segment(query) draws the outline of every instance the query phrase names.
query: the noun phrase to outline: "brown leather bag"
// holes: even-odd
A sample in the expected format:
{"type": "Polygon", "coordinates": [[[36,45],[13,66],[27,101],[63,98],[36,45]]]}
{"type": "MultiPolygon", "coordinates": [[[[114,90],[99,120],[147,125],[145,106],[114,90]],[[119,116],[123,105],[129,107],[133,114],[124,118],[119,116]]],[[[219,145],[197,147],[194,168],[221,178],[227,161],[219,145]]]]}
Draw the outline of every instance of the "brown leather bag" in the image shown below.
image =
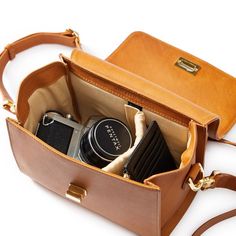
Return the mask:
{"type": "MultiPolygon", "coordinates": [[[[141,32],[132,33],[105,61],[90,55],[81,50],[78,36],[71,29],[63,33],[42,33],[34,34],[8,45],[0,55],[0,91],[4,102],[2,107],[16,115],[16,119],[7,118],[7,125],[13,152],[20,170],[45,187],[64,197],[68,198],[140,235],[169,235],[181,218],[191,203],[197,191],[213,188],[226,188],[236,191],[236,176],[215,172],[206,177],[203,172],[205,147],[208,137],[225,142],[222,138],[235,123],[236,112],[234,108],[236,101],[236,96],[224,100],[228,93],[236,94],[236,82],[234,78],[203,61],[189,54],[141,32]],[[142,183],[136,182],[115,174],[109,173],[97,168],[69,157],[51,147],[39,139],[33,134],[40,118],[47,110],[61,110],[66,113],[72,114],[78,121],[82,121],[90,114],[99,114],[125,119],[123,107],[128,101],[142,107],[148,123],[152,120],[156,120],[160,127],[171,151],[180,164],[180,168],[172,171],[151,176],[142,183]],[[33,72],[24,79],[20,87],[17,102],[12,101],[2,82],[2,74],[7,63],[14,58],[16,54],[28,48],[43,43],[56,43],[78,47],[73,51],[71,59],[61,56],[63,62],[55,62],[33,72]],[[214,86],[206,86],[214,82],[214,86]]],[[[212,225],[222,220],[236,215],[236,209],[210,220],[193,234],[200,235],[212,225]]]]}

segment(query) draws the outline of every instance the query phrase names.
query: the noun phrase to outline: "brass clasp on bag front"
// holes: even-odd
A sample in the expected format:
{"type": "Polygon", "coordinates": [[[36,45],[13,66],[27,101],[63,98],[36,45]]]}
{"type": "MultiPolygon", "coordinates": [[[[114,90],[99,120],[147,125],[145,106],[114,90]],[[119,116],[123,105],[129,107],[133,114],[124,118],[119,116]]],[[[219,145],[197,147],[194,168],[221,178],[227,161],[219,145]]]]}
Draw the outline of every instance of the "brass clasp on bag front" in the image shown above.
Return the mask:
{"type": "Polygon", "coordinates": [[[87,191],[81,187],[78,186],[74,184],[70,184],[68,189],[65,195],[65,197],[77,203],[81,203],[83,199],[87,196],[87,191]]]}

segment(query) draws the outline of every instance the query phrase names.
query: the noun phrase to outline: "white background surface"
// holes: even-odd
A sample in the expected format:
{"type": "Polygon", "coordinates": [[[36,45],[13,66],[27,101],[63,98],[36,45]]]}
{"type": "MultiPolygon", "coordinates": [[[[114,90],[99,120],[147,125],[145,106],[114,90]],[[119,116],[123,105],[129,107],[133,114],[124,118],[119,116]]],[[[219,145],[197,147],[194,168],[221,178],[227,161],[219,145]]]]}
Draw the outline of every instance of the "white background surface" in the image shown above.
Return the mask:
{"type": "MultiPolygon", "coordinates": [[[[106,58],[132,31],[141,30],[147,32],[160,39],[185,50],[205,60],[231,74],[236,76],[236,41],[235,26],[236,20],[235,7],[235,1],[171,1],[167,0],[163,1],[78,1],[44,1],[15,1],[9,0],[0,2],[0,48],[17,39],[31,33],[45,31],[61,32],[70,27],[79,31],[84,49],[101,58],[106,58]]],[[[63,199],[39,186],[18,170],[10,148],[4,118],[9,115],[1,110],[0,117],[0,234],[5,236],[14,235],[34,236],[51,235],[117,235],[122,236],[134,234],[91,212],[63,199]]],[[[236,207],[235,193],[225,190],[213,190],[199,193],[182,220],[173,232],[173,236],[189,236],[199,225],[215,215],[236,207]]],[[[7,87],[11,93],[15,97],[19,83],[27,74],[37,68],[57,59],[60,52],[69,55],[71,50],[62,46],[47,46],[37,47],[19,56],[8,66],[4,78],[7,87]]],[[[231,146],[209,142],[206,152],[206,173],[210,174],[211,170],[216,169],[236,174],[236,148],[231,146]]],[[[236,221],[235,217],[216,226],[207,232],[206,236],[225,235],[236,235],[236,221]]],[[[236,140],[236,128],[234,127],[228,136],[232,140],[236,140]]]]}

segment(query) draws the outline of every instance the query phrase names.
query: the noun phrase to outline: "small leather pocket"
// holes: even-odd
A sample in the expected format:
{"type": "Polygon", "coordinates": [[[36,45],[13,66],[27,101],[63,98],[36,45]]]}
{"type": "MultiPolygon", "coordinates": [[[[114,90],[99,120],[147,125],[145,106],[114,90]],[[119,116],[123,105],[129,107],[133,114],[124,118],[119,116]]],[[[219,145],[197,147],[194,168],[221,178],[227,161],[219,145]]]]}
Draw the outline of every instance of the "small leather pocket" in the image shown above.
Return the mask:
{"type": "Polygon", "coordinates": [[[141,182],[145,179],[152,175],[176,169],[176,165],[174,159],[171,154],[168,148],[165,140],[156,121],[153,121],[149,126],[145,134],[143,139],[141,140],[139,144],[130,157],[129,161],[124,168],[124,174],[134,180],[141,182]]]}

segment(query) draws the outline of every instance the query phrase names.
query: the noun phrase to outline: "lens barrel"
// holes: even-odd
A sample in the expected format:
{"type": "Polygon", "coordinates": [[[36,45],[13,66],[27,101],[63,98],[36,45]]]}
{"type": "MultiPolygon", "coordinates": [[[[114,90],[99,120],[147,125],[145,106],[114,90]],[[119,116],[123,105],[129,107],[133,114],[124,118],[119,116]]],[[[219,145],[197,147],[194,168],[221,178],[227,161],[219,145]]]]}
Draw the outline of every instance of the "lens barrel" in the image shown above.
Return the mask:
{"type": "Polygon", "coordinates": [[[130,132],[128,128],[124,123],[117,119],[111,118],[103,118],[94,124],[82,137],[80,141],[80,156],[81,160],[87,163],[97,167],[102,168],[109,164],[112,161],[125,152],[131,147],[132,143],[132,137],[130,132]]]}

